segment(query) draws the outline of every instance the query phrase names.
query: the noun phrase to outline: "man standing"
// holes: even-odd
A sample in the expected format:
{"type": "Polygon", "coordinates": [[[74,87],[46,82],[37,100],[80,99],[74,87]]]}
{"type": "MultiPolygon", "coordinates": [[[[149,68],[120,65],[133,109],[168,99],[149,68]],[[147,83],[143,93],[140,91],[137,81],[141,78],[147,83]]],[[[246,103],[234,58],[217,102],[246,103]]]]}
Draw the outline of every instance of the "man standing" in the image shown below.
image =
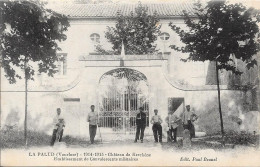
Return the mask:
{"type": "Polygon", "coordinates": [[[92,145],[94,143],[94,139],[96,134],[98,122],[98,114],[99,113],[95,112],[95,106],[93,105],[91,105],[91,112],[89,112],[87,118],[87,122],[89,122],[89,129],[90,141],[92,145]]]}
{"type": "Polygon", "coordinates": [[[165,120],[169,128],[168,135],[168,137],[171,141],[176,142],[177,140],[177,133],[178,121],[181,119],[174,113],[169,112],[168,115],[165,120]],[[174,138],[172,135],[173,132],[174,138]]]}
{"type": "Polygon", "coordinates": [[[154,136],[155,142],[158,142],[158,134],[159,136],[159,142],[162,142],[162,125],[161,127],[162,120],[160,115],[158,115],[158,111],[156,108],[154,111],[155,115],[153,116],[152,116],[151,120],[151,124],[153,124],[152,128],[154,136]]]}
{"type": "Polygon", "coordinates": [[[59,108],[57,108],[57,115],[54,117],[53,122],[53,132],[51,142],[51,146],[53,146],[55,142],[56,141],[58,128],[61,128],[60,125],[60,120],[63,120],[62,124],[62,130],[58,131],[60,132],[59,135],[59,142],[61,142],[63,133],[63,127],[65,127],[65,123],[64,118],[63,118],[59,115],[61,115],[61,109],[59,108]]]}
{"type": "Polygon", "coordinates": [[[193,123],[198,118],[196,114],[190,111],[190,105],[187,105],[186,108],[185,112],[183,114],[183,125],[184,129],[188,129],[190,132],[190,138],[195,137],[195,129],[193,123]]]}
{"type": "Polygon", "coordinates": [[[138,139],[139,141],[139,135],[140,137],[141,142],[142,144],[143,142],[144,132],[146,125],[146,114],[142,111],[144,110],[143,107],[140,107],[139,109],[140,113],[137,114],[136,119],[136,135],[134,143],[135,141],[136,143],[138,139]],[[141,133],[141,137],[140,135],[140,131],[141,133]]]}

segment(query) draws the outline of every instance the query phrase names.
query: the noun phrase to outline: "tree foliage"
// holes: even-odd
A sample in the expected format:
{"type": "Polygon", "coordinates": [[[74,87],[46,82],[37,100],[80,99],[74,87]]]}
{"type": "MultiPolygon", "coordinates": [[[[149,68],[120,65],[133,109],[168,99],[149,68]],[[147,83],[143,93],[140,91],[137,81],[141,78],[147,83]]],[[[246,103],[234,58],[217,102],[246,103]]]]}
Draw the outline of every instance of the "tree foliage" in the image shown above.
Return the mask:
{"type": "Polygon", "coordinates": [[[107,51],[103,49],[101,45],[97,46],[96,50],[100,53],[107,54],[120,54],[122,45],[122,40],[125,46],[125,50],[126,54],[153,54],[156,50],[156,46],[154,42],[156,41],[158,36],[160,33],[160,25],[158,24],[159,20],[157,13],[150,15],[148,13],[148,8],[139,3],[137,8],[135,9],[135,13],[131,12],[129,16],[125,16],[118,11],[118,14],[116,18],[116,23],[115,27],[107,27],[107,31],[105,32],[105,36],[112,45],[113,51],[107,51]]]}
{"type": "Polygon", "coordinates": [[[239,59],[246,63],[248,68],[252,67],[258,63],[253,57],[259,50],[259,47],[256,39],[256,35],[259,30],[257,24],[258,18],[256,17],[253,21],[253,15],[257,16],[252,9],[248,9],[241,4],[227,4],[225,0],[216,1],[210,0],[205,7],[199,2],[195,3],[195,17],[192,18],[187,12],[184,12],[185,16],[184,22],[188,29],[186,31],[178,27],[172,23],[169,24],[173,31],[174,31],[180,36],[180,40],[185,44],[182,48],[175,45],[170,46],[175,50],[185,53],[189,53],[188,58],[182,60],[185,61],[214,61],[216,68],[216,75],[218,95],[218,101],[222,139],[223,145],[225,145],[223,116],[222,115],[220,92],[219,79],[219,70],[224,69],[228,71],[231,71],[236,74],[240,74],[242,73],[235,65],[235,59],[239,59]]]}
{"type": "Polygon", "coordinates": [[[1,61],[2,67],[4,68],[5,74],[10,83],[15,83],[17,78],[21,79],[21,76],[15,71],[19,68],[23,70],[26,69],[25,72],[26,79],[33,79],[35,71],[30,62],[37,62],[39,68],[38,69],[40,73],[44,72],[51,76],[57,71],[56,68],[55,63],[58,59],[55,52],[62,49],[59,48],[57,43],[66,39],[66,35],[63,33],[67,30],[69,23],[66,16],[57,13],[44,7],[44,4],[37,1],[1,1],[1,13],[2,21],[0,22],[1,42],[0,50],[2,54],[1,61]]]}
{"type": "Polygon", "coordinates": [[[254,20],[252,13],[254,9],[248,9],[241,4],[228,4],[223,0],[219,1],[209,1],[205,8],[200,2],[195,3],[195,13],[196,17],[194,19],[185,11],[185,23],[188,29],[188,31],[183,30],[172,23],[169,24],[173,31],[175,31],[180,36],[180,40],[186,45],[182,48],[172,44],[171,48],[184,53],[189,53],[189,57],[183,61],[218,61],[218,69],[223,69],[234,72],[236,74],[242,74],[234,65],[234,58],[239,59],[246,62],[248,68],[252,67],[257,64],[256,60],[252,57],[259,51],[258,45],[255,39],[258,32],[257,19],[254,20]]]}

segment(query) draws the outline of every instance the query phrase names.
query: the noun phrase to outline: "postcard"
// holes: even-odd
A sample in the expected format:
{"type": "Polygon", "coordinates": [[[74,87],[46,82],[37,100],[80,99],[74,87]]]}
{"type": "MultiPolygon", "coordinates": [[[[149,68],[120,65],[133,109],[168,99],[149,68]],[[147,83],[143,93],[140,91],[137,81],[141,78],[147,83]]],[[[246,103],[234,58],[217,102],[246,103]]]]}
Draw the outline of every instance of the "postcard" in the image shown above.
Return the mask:
{"type": "Polygon", "coordinates": [[[259,130],[260,126],[259,101],[259,41],[260,1],[218,1],[134,0],[87,0],[11,1],[1,1],[1,83],[1,131],[1,166],[259,166],[259,130]]]}

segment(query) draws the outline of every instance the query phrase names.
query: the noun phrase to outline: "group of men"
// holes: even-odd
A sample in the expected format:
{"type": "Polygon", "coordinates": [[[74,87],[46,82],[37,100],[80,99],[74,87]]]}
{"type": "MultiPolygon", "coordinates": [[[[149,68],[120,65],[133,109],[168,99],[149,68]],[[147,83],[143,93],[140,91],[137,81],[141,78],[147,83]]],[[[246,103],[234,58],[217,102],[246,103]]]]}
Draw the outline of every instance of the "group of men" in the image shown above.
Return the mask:
{"type": "MultiPolygon", "coordinates": [[[[190,132],[190,138],[195,137],[195,129],[193,123],[198,118],[197,115],[190,111],[190,105],[186,105],[186,109],[182,115],[183,116],[179,116],[174,113],[168,111],[168,115],[165,119],[166,124],[167,122],[168,127],[167,131],[168,139],[174,142],[178,141],[177,140],[177,128],[179,125],[181,120],[184,129],[188,129],[190,132]]],[[[63,130],[64,126],[65,128],[65,123],[64,119],[60,116],[61,112],[60,108],[57,109],[57,114],[53,121],[54,125],[53,133],[51,143],[52,147],[56,141],[60,142],[62,140],[63,130]]],[[[143,144],[144,132],[147,124],[146,119],[146,115],[144,112],[144,108],[140,106],[139,111],[139,112],[136,116],[136,133],[134,142],[136,143],[139,139],[143,144]]],[[[95,110],[95,106],[91,104],[91,112],[89,112],[87,118],[87,122],[89,122],[89,131],[90,141],[93,145],[99,121],[98,114],[95,110]]],[[[153,124],[152,128],[155,142],[162,142],[162,127],[161,125],[163,121],[161,117],[158,113],[158,109],[154,109],[154,114],[151,118],[151,119],[150,123],[153,124]]]]}
{"type": "MultiPolygon", "coordinates": [[[[167,139],[173,142],[177,142],[177,128],[180,124],[182,121],[183,128],[189,130],[190,134],[190,138],[196,137],[195,136],[195,129],[193,123],[194,121],[198,119],[198,117],[194,112],[190,111],[190,105],[186,105],[186,109],[182,115],[183,116],[178,116],[178,115],[172,112],[168,112],[168,116],[164,119],[167,125],[167,135],[168,135],[167,139]]],[[[159,110],[155,109],[154,114],[151,119],[150,123],[153,124],[152,128],[155,142],[162,142],[162,127],[161,125],[163,121],[160,115],[158,115],[158,111],[159,110]]],[[[143,111],[142,107],[139,108],[140,113],[137,114],[136,121],[136,134],[135,141],[133,142],[137,142],[138,139],[139,141],[139,136],[140,136],[140,140],[142,144],[143,142],[144,132],[146,125],[146,115],[143,111]],[[139,134],[140,134],[141,131],[141,137],[139,134]]]]}

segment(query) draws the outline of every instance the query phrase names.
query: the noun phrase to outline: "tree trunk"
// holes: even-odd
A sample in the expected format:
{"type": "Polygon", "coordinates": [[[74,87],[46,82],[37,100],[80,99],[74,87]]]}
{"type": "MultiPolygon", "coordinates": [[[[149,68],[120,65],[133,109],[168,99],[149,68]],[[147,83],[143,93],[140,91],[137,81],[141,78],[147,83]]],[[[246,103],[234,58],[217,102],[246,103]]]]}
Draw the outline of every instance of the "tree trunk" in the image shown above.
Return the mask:
{"type": "Polygon", "coordinates": [[[220,93],[219,78],[218,63],[216,60],[216,79],[217,83],[218,95],[218,97],[219,110],[220,118],[221,131],[222,137],[222,142],[223,146],[225,146],[224,131],[223,120],[222,116],[221,103],[220,93]]]}
{"type": "Polygon", "coordinates": [[[24,138],[25,146],[26,148],[28,143],[26,142],[28,141],[27,136],[27,104],[28,96],[27,98],[28,92],[28,85],[27,70],[27,64],[25,60],[25,113],[24,128],[24,138]]]}

